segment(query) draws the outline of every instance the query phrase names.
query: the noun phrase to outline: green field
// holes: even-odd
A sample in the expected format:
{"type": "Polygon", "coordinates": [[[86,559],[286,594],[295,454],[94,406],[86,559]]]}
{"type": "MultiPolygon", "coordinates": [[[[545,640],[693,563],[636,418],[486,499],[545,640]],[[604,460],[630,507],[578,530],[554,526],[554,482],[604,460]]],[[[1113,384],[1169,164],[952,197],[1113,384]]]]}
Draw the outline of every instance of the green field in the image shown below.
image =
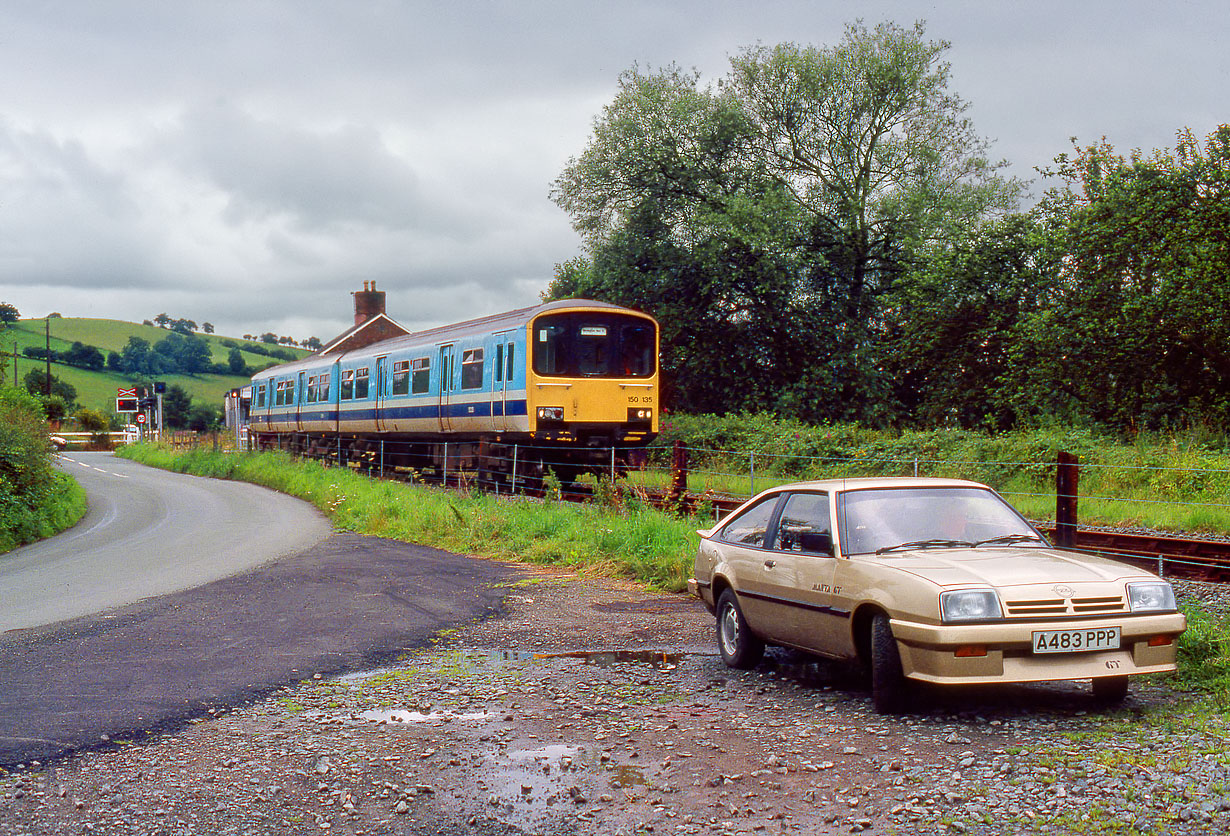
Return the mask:
{"type": "MultiPolygon", "coordinates": [[[[155,344],[172,332],[162,328],[117,320],[52,317],[50,321],[50,347],[57,351],[65,351],[76,341],[99,348],[105,354],[123,349],[130,337],[139,337],[155,344]]],[[[52,362],[52,374],[76,388],[80,406],[112,413],[117,388],[132,386],[136,382],[126,375],[106,370],[97,372],[52,362]]],[[[42,347],[46,346],[45,319],[23,319],[19,323],[0,332],[0,348],[4,362],[4,380],[12,380],[16,353],[16,379],[18,383],[32,368],[44,368],[44,361],[25,357],[21,352],[28,346],[42,347]]],[[[204,374],[195,376],[175,374],[159,377],[168,384],[180,386],[192,396],[194,402],[220,405],[227,390],[247,384],[248,378],[239,376],[204,374]]],[[[226,342],[238,343],[245,361],[250,367],[258,368],[278,361],[257,353],[243,350],[245,345],[259,345],[239,338],[197,333],[210,344],[212,363],[226,363],[230,350],[226,342]]],[[[290,348],[298,356],[307,356],[310,351],[290,348]]]]}

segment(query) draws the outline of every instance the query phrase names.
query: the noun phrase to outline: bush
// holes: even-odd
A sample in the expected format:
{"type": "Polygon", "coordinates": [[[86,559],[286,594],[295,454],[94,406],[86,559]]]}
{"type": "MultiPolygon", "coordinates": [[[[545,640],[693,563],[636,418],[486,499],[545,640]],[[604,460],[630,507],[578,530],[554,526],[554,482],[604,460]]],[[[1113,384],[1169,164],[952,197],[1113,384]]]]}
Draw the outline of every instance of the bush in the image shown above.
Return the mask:
{"type": "Polygon", "coordinates": [[[48,437],[42,405],[37,398],[13,387],[2,387],[0,391],[0,551],[7,551],[18,545],[48,536],[74,523],[85,511],[84,494],[70,477],[56,472],[52,466],[52,449],[48,437]]]}

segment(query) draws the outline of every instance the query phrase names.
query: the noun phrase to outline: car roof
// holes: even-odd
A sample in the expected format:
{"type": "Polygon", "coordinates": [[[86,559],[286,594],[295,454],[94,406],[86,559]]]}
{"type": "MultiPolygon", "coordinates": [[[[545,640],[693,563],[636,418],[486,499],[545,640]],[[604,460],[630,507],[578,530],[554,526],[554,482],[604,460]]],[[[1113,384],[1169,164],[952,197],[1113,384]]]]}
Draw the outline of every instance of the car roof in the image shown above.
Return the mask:
{"type": "Polygon", "coordinates": [[[963,487],[988,488],[980,483],[968,480],[933,477],[851,477],[795,482],[768,489],[762,493],[796,490],[830,491],[843,491],[869,489],[923,487],[963,487]]]}

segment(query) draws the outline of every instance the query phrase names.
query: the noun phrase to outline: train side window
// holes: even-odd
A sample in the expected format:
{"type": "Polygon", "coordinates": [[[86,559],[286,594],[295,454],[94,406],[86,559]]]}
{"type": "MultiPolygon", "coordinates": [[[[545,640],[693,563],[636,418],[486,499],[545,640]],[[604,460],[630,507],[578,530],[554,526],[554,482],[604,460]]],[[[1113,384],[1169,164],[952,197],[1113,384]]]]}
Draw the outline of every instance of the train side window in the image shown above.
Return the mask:
{"type": "Polygon", "coordinates": [[[484,350],[480,348],[464,350],[462,358],[461,389],[477,389],[483,386],[484,350]]]}
{"type": "Polygon", "coordinates": [[[340,400],[351,400],[354,396],[355,370],[342,370],[341,374],[340,391],[340,400]]]}
{"type": "Polygon", "coordinates": [[[365,367],[355,370],[354,391],[354,399],[367,399],[369,395],[369,369],[365,367]]]}
{"type": "Polygon", "coordinates": [[[314,403],[317,399],[317,376],[311,374],[307,380],[306,403],[314,403]]]}
{"type": "Polygon", "coordinates": [[[506,368],[505,379],[510,382],[513,380],[514,364],[514,354],[515,344],[511,342],[507,343],[506,362],[506,368]]]}
{"type": "Polygon", "coordinates": [[[430,388],[430,357],[423,357],[412,360],[411,367],[412,376],[411,387],[411,391],[415,394],[420,394],[427,393],[430,388]]]}
{"type": "Polygon", "coordinates": [[[503,382],[503,372],[504,344],[497,344],[496,349],[495,360],[493,366],[494,380],[497,384],[503,382]]]}
{"type": "Polygon", "coordinates": [[[264,384],[262,384],[257,386],[257,407],[261,408],[265,406],[266,388],[264,384]]]}
{"type": "Polygon", "coordinates": [[[409,361],[394,361],[393,365],[392,380],[392,395],[404,395],[409,394],[409,369],[410,365],[409,361]]]}

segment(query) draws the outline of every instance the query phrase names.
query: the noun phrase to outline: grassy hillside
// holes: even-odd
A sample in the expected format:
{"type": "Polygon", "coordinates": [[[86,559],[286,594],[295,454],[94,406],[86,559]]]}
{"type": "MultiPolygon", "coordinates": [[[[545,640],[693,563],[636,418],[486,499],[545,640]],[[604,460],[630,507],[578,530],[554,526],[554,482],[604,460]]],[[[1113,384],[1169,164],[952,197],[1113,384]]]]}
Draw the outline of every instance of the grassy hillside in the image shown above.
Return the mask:
{"type": "MultiPolygon", "coordinates": [[[[171,333],[168,329],[115,320],[67,317],[50,319],[50,347],[57,351],[65,351],[76,341],[99,348],[105,354],[122,351],[130,337],[140,337],[153,345],[171,333]]],[[[97,372],[53,362],[51,374],[77,388],[79,405],[109,413],[113,410],[116,389],[135,383],[128,375],[105,370],[97,372]]],[[[5,378],[11,380],[14,368],[13,351],[17,354],[17,382],[33,368],[43,368],[43,361],[27,358],[21,353],[26,346],[45,347],[45,319],[23,319],[17,324],[0,332],[0,350],[4,354],[5,378]]],[[[179,385],[192,396],[195,403],[221,404],[225,391],[246,384],[248,377],[205,374],[194,376],[177,374],[160,376],[169,385],[179,385]]],[[[212,362],[225,363],[231,350],[227,343],[237,343],[247,365],[257,368],[279,361],[254,352],[244,350],[244,346],[259,343],[218,335],[197,334],[210,344],[212,362]]],[[[291,348],[297,356],[305,356],[311,352],[291,348]]]]}

